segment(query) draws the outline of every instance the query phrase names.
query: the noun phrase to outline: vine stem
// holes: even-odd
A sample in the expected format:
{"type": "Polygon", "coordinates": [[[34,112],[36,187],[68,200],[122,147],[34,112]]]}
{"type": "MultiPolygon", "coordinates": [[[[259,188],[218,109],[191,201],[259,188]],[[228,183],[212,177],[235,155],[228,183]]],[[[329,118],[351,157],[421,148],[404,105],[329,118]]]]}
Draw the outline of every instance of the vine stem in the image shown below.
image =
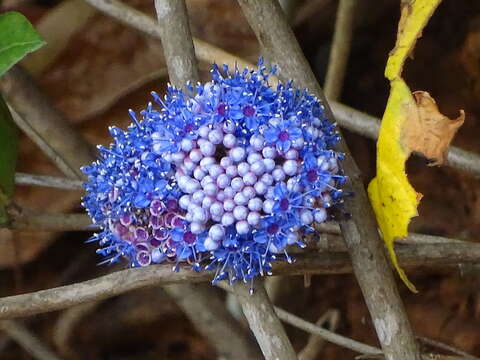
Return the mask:
{"type": "Polygon", "coordinates": [[[233,290],[242,308],[243,312],[256,339],[259,344],[265,359],[280,360],[296,360],[297,356],[276,313],[274,308],[269,299],[262,280],[257,279],[251,285],[243,282],[238,282],[233,285],[233,290]]]}
{"type": "MultiPolygon", "coordinates": [[[[83,0],[107,15],[132,28],[142,32],[154,38],[160,39],[160,32],[156,23],[151,17],[139,11],[116,0],[83,0]]],[[[378,136],[380,120],[377,118],[338,102],[331,101],[330,104],[336,119],[340,126],[361,135],[375,140],[378,136]]],[[[198,38],[193,38],[196,56],[199,60],[210,63],[214,62],[227,64],[232,68],[237,64],[239,68],[249,67],[254,69],[255,65],[243,59],[198,38]]],[[[476,176],[480,176],[480,155],[452,146],[451,146],[447,154],[447,160],[446,164],[454,168],[474,174],[476,176]]]]}
{"type": "Polygon", "coordinates": [[[343,86],[346,69],[350,52],[354,26],[355,15],[355,11],[357,4],[357,0],[340,0],[338,6],[336,18],[334,34],[332,44],[324,87],[324,91],[327,98],[331,100],[336,100],[340,98],[343,86]]]}
{"type": "MultiPolygon", "coordinates": [[[[363,294],[386,359],[420,360],[421,356],[396,285],[394,277],[385,255],[383,243],[379,236],[375,218],[362,182],[361,174],[349,151],[347,146],[342,138],[335,149],[346,154],[346,159],[342,164],[348,179],[345,190],[354,192],[355,197],[345,199],[345,206],[351,214],[351,219],[341,219],[340,225],[346,245],[352,259],[353,269],[363,294]]],[[[282,77],[295,80],[296,84],[308,89],[318,96],[323,103],[328,117],[334,122],[333,114],[293,33],[277,1],[273,0],[238,0],[246,17],[262,46],[264,51],[279,68],[279,73],[282,77]]]]}
{"type": "MultiPolygon", "coordinates": [[[[187,265],[180,267],[180,272],[172,272],[170,264],[164,264],[118,271],[86,281],[24,294],[4,297],[0,298],[0,320],[28,316],[67,308],[86,302],[106,299],[126,292],[145,287],[183,283],[194,283],[212,281],[213,272],[193,272],[187,265]]],[[[424,271],[429,269],[438,272],[445,272],[458,271],[460,266],[480,264],[480,244],[464,242],[458,243],[445,243],[418,245],[405,245],[397,248],[397,253],[401,266],[408,269],[419,267],[424,271]]],[[[352,265],[347,252],[336,251],[316,252],[305,254],[299,254],[295,256],[295,263],[291,264],[281,262],[273,263],[273,275],[333,274],[346,274],[352,272],[352,265]]]]}
{"type": "MultiPolygon", "coordinates": [[[[256,346],[239,325],[235,319],[226,309],[225,305],[209,284],[174,284],[162,287],[165,292],[174,299],[199,332],[203,334],[215,348],[218,356],[234,359],[260,359],[260,355],[256,346]],[[230,333],[230,337],[225,337],[225,333],[230,333]]],[[[188,82],[195,83],[199,82],[198,66],[188,20],[185,0],[155,0],[155,5],[158,21],[157,28],[160,36],[168,70],[170,82],[177,88],[184,88],[188,82]]]]}

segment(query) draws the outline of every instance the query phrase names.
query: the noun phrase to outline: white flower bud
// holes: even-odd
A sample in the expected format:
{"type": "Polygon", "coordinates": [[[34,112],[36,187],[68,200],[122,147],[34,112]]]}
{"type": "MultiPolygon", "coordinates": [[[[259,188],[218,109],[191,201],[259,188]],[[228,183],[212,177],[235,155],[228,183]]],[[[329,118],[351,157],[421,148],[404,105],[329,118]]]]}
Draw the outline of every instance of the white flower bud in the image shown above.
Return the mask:
{"type": "Polygon", "coordinates": [[[264,146],[264,140],[263,136],[259,135],[253,135],[250,139],[250,143],[253,149],[257,151],[262,150],[264,146]]]}
{"type": "Polygon", "coordinates": [[[187,138],[183,138],[180,144],[181,151],[182,149],[184,152],[188,152],[192,150],[194,146],[194,144],[192,140],[187,138]]]}
{"type": "Polygon", "coordinates": [[[275,148],[273,147],[266,147],[262,150],[262,154],[264,158],[274,159],[277,155],[277,152],[275,148]]]}
{"type": "Polygon", "coordinates": [[[262,181],[258,181],[254,186],[254,188],[257,194],[259,195],[263,195],[267,192],[268,186],[262,181]]]}
{"type": "Polygon", "coordinates": [[[205,231],[205,224],[200,222],[192,222],[190,225],[190,230],[192,233],[197,235],[200,234],[205,231]]]}
{"type": "Polygon", "coordinates": [[[310,225],[313,221],[314,220],[313,218],[312,211],[308,210],[304,209],[306,210],[302,210],[300,215],[300,219],[303,225],[310,225]]]}
{"type": "Polygon", "coordinates": [[[250,169],[255,175],[259,176],[265,173],[266,169],[266,167],[264,163],[264,161],[257,161],[252,164],[250,169]]]}
{"type": "Polygon", "coordinates": [[[206,156],[211,156],[215,154],[216,150],[216,146],[212,143],[208,141],[206,141],[200,146],[200,150],[203,155],[206,156]]]}
{"type": "Polygon", "coordinates": [[[235,222],[235,218],[231,212],[226,212],[222,217],[221,222],[223,226],[227,227],[231,225],[235,222]]]}
{"type": "Polygon", "coordinates": [[[219,241],[223,239],[225,235],[225,230],[223,226],[218,224],[214,224],[210,229],[208,233],[210,238],[215,241],[219,241]]]}
{"type": "Polygon", "coordinates": [[[210,212],[212,216],[218,217],[223,215],[224,213],[224,211],[223,204],[217,201],[210,206],[210,212]]]}
{"type": "Polygon", "coordinates": [[[250,231],[250,227],[247,221],[243,220],[237,222],[235,227],[238,234],[242,235],[246,234],[250,231]]]}
{"type": "Polygon", "coordinates": [[[281,166],[277,166],[272,172],[273,179],[278,182],[279,182],[285,179],[285,173],[281,166]]]}
{"type": "Polygon", "coordinates": [[[223,142],[223,132],[219,129],[214,129],[210,131],[208,135],[208,139],[212,144],[217,145],[223,142]]]}
{"type": "Polygon", "coordinates": [[[263,211],[267,214],[272,214],[274,205],[275,204],[274,200],[268,199],[263,202],[263,211]]]}
{"type": "Polygon", "coordinates": [[[243,188],[242,192],[245,197],[249,200],[255,197],[256,193],[255,189],[251,186],[247,186],[243,188]]]}
{"type": "Polygon", "coordinates": [[[251,199],[250,199],[248,203],[248,208],[253,212],[258,212],[262,210],[263,202],[260,198],[256,197],[251,199]]]}
{"type": "Polygon", "coordinates": [[[204,242],[204,246],[207,251],[212,251],[216,250],[219,246],[219,243],[214,241],[212,238],[208,237],[206,237],[204,242]]]}
{"type": "Polygon", "coordinates": [[[190,195],[184,195],[180,197],[179,201],[179,205],[182,209],[186,210],[191,201],[191,199],[190,195]]]}
{"type": "Polygon", "coordinates": [[[226,134],[223,139],[223,145],[228,149],[234,148],[237,142],[237,141],[236,137],[232,134],[226,134]]]}
{"type": "Polygon", "coordinates": [[[223,206],[224,210],[227,212],[232,212],[236,205],[236,204],[233,199],[228,199],[224,201],[223,206]]]}
{"type": "Polygon", "coordinates": [[[205,197],[206,196],[204,191],[202,190],[197,190],[197,191],[193,193],[191,197],[191,201],[192,201],[196,204],[201,205],[203,200],[205,197]]]}
{"type": "Polygon", "coordinates": [[[201,161],[204,157],[200,149],[194,148],[196,149],[192,149],[189,154],[189,157],[192,162],[197,163],[201,161]]]}
{"type": "Polygon", "coordinates": [[[238,175],[243,177],[244,175],[248,173],[250,169],[250,165],[246,162],[241,162],[237,167],[238,175]]]}
{"type": "Polygon", "coordinates": [[[242,192],[238,192],[234,197],[234,202],[238,205],[246,205],[248,202],[248,200],[242,192]]]}
{"type": "Polygon", "coordinates": [[[296,174],[298,170],[298,164],[296,160],[287,160],[283,165],[283,170],[287,176],[292,176],[296,174]]]}
{"type": "Polygon", "coordinates": [[[230,150],[230,157],[236,162],[240,162],[245,158],[246,152],[244,148],[240,147],[234,147],[234,148],[230,150]]]}
{"type": "Polygon", "coordinates": [[[247,221],[250,226],[255,227],[260,223],[261,218],[260,214],[257,212],[250,212],[247,217],[247,221]]]}

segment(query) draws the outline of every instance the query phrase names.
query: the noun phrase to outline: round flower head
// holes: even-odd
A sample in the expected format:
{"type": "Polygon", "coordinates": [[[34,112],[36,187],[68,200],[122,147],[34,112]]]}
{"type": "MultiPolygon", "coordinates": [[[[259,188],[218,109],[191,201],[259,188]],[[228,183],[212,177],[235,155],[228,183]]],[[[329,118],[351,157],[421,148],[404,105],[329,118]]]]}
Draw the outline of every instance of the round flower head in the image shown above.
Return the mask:
{"type": "Polygon", "coordinates": [[[283,259],[292,262],[286,248],[293,245],[303,247],[302,234],[313,231],[313,224],[327,220],[329,208],[341,199],[342,192],[339,188],[345,181],[339,163],[343,155],[332,150],[339,138],[334,126],[325,116],[321,102],[305,90],[295,89],[291,81],[273,88],[267,83],[275,68],[267,70],[260,59],[258,70],[229,71],[225,65],[222,72],[215,64],[211,71],[213,81],[182,91],[169,86],[164,99],[152,92],[156,107],[150,104],[141,113],[141,121],[130,111],[133,122],[126,131],[114,128],[109,129],[114,141],[109,148],[99,147],[100,159],[82,170],[88,177],[83,205],[94,221],[104,230],[91,239],[100,241],[99,253],[106,256],[107,262],[114,262],[125,256],[134,267],[169,261],[177,265],[181,262],[191,263],[196,270],[204,268],[215,271],[214,280],[249,280],[256,276],[270,274],[272,261],[283,259]]]}

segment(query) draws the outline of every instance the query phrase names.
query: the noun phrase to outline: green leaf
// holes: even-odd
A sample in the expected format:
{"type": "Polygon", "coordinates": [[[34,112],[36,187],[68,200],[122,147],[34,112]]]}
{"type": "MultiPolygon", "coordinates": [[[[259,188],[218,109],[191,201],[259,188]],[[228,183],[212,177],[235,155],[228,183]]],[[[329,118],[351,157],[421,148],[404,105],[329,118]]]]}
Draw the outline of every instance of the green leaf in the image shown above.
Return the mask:
{"type": "Polygon", "coordinates": [[[27,54],[36,50],[45,44],[45,42],[38,34],[30,22],[21,14],[17,12],[8,12],[0,15],[0,76],[4,73],[27,54]]]}
{"type": "Polygon", "coordinates": [[[9,203],[14,190],[14,181],[15,171],[18,149],[18,130],[13,120],[7,105],[0,94],[0,224],[6,223],[8,219],[7,218],[6,207],[9,203]]]}

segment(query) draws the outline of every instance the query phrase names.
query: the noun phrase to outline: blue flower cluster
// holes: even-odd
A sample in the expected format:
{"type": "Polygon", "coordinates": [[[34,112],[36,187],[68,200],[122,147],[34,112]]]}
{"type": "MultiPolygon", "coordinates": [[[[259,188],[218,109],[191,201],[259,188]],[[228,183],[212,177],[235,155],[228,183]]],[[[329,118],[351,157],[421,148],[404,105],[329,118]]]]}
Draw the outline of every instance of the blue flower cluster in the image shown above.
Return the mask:
{"type": "Polygon", "coordinates": [[[215,270],[214,282],[224,279],[245,281],[271,272],[271,263],[278,259],[292,260],[286,250],[293,245],[303,247],[302,234],[313,231],[313,224],[327,221],[329,207],[342,200],[341,185],[346,181],[338,162],[344,157],[332,149],[340,138],[334,127],[325,116],[324,108],[318,99],[307,92],[294,88],[291,82],[273,87],[267,82],[277,69],[267,69],[260,60],[257,70],[230,71],[226,65],[221,71],[215,64],[211,70],[212,82],[190,86],[184,91],[169,86],[164,99],[152,92],[155,105],[150,104],[138,116],[130,110],[133,122],[126,131],[114,127],[109,129],[114,141],[109,147],[99,147],[100,156],[96,162],[82,169],[88,177],[83,204],[94,222],[103,229],[91,239],[100,243],[99,252],[109,264],[126,257],[132,266],[146,266],[152,263],[172,262],[176,270],[180,262],[188,262],[197,271],[204,269],[215,270]]]}

